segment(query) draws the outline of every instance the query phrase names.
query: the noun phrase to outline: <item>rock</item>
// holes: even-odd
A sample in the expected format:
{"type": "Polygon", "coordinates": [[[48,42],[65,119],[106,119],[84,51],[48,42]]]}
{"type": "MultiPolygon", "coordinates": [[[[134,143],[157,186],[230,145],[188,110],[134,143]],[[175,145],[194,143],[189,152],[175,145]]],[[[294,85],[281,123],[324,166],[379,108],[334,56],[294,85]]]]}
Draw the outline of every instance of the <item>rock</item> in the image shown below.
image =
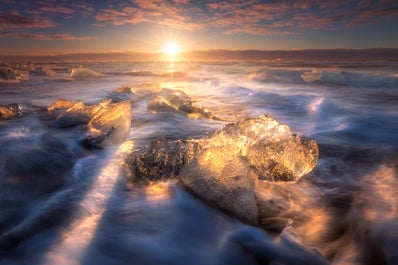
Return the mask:
{"type": "Polygon", "coordinates": [[[81,140],[83,144],[88,147],[104,147],[120,143],[125,140],[128,135],[130,131],[131,125],[131,103],[128,101],[118,103],[114,104],[107,104],[103,107],[98,110],[93,117],[89,122],[87,126],[87,133],[81,140]]]}
{"type": "Polygon", "coordinates": [[[81,67],[79,68],[72,68],[71,72],[70,77],[75,78],[90,78],[101,77],[104,75],[101,73],[87,68],[81,67]]]}
{"type": "Polygon", "coordinates": [[[233,124],[229,124],[199,140],[171,141],[160,139],[152,143],[148,150],[134,153],[126,159],[130,181],[150,181],[177,176],[187,188],[198,196],[228,212],[232,213],[239,218],[253,224],[258,224],[258,211],[255,191],[256,183],[260,181],[275,182],[295,182],[308,173],[316,166],[318,158],[318,148],[316,142],[312,139],[292,134],[288,126],[281,124],[268,115],[262,115],[257,118],[248,118],[233,124]]]}
{"type": "Polygon", "coordinates": [[[13,103],[6,106],[4,105],[0,105],[0,119],[9,119],[17,117],[19,117],[22,115],[22,111],[21,107],[17,104],[15,103],[13,103]]]}

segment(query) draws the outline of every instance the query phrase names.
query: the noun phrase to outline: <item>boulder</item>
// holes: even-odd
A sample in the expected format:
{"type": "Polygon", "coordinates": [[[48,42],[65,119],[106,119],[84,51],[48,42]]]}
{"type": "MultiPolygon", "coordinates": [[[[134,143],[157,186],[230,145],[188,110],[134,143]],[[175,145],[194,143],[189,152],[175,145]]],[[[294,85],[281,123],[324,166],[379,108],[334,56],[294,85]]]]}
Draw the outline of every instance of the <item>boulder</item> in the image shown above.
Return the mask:
{"type": "Polygon", "coordinates": [[[19,117],[22,115],[22,111],[21,107],[17,104],[15,103],[13,103],[6,106],[4,105],[0,105],[0,119],[9,119],[17,117],[19,117]]]}

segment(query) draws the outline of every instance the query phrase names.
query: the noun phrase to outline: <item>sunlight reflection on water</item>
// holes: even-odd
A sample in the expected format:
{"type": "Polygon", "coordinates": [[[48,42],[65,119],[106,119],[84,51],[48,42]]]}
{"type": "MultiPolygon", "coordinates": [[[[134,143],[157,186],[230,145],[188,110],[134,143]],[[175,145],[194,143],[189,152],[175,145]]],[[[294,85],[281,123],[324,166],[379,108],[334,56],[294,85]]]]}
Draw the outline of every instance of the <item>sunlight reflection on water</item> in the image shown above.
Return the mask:
{"type": "MultiPolygon", "coordinates": [[[[90,243],[96,232],[97,227],[101,219],[117,180],[121,173],[121,162],[124,156],[133,151],[133,142],[129,141],[119,146],[115,153],[109,155],[114,158],[107,162],[98,175],[94,177],[94,180],[89,189],[80,203],[80,206],[76,213],[77,218],[74,219],[71,226],[62,231],[60,242],[53,246],[44,259],[43,264],[80,264],[86,249],[90,243]]],[[[81,175],[85,172],[79,172],[81,175]]]]}

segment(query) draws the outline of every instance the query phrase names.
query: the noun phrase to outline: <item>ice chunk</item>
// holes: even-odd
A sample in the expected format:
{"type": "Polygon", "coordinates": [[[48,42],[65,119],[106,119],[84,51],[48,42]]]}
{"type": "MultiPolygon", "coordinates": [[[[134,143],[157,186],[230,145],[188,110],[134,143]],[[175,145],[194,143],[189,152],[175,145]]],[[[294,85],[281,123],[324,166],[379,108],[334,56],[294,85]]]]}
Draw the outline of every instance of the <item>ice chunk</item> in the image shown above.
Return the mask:
{"type": "Polygon", "coordinates": [[[119,87],[116,91],[116,92],[123,93],[131,93],[135,95],[140,98],[146,98],[150,99],[156,96],[156,94],[160,92],[162,89],[158,83],[138,83],[134,84],[124,84],[119,87]]]}
{"type": "Polygon", "coordinates": [[[52,68],[46,65],[47,66],[38,66],[34,68],[34,69],[30,71],[31,74],[41,76],[52,76],[56,75],[56,72],[51,69],[52,68]]]}
{"type": "Polygon", "coordinates": [[[106,98],[96,105],[86,105],[80,101],[75,103],[69,100],[61,99],[54,102],[47,107],[49,120],[55,119],[50,125],[55,127],[62,128],[74,127],[80,125],[84,132],[84,136],[80,139],[82,144],[87,147],[91,147],[95,146],[99,147],[103,147],[120,143],[126,138],[130,131],[131,123],[131,103],[128,101],[117,103],[112,103],[110,99],[106,98]]]}
{"type": "Polygon", "coordinates": [[[316,82],[316,81],[323,82],[339,83],[340,82],[344,79],[344,77],[341,72],[337,69],[318,69],[314,68],[311,72],[304,72],[301,76],[302,80],[307,83],[316,82]]]}
{"type": "Polygon", "coordinates": [[[89,121],[88,126],[88,131],[82,140],[82,142],[85,146],[92,147],[90,146],[104,147],[120,143],[125,140],[128,135],[130,131],[131,125],[131,103],[128,101],[118,103],[114,104],[108,104],[96,112],[93,118],[89,121]]]}
{"type": "MultiPolygon", "coordinates": [[[[61,111],[56,111],[52,110],[50,113],[55,116],[57,115],[56,119],[53,123],[52,126],[60,128],[73,127],[79,125],[85,124],[89,122],[92,116],[91,112],[90,111],[84,103],[80,101],[80,102],[75,103],[65,111],[65,109],[61,109],[61,111]]],[[[54,103],[49,106],[54,106],[54,103]]]]}
{"type": "Polygon", "coordinates": [[[157,95],[148,105],[148,109],[149,108],[153,110],[159,110],[170,109],[179,110],[190,113],[192,109],[192,105],[191,98],[181,90],[171,89],[165,88],[159,93],[157,95]]]}
{"type": "Polygon", "coordinates": [[[88,78],[101,77],[104,75],[101,73],[87,68],[81,67],[79,68],[72,68],[71,72],[70,77],[77,78],[88,78]]]}
{"type": "MultiPolygon", "coordinates": [[[[236,157],[243,157],[246,159],[251,171],[261,180],[274,181],[285,181],[294,182],[311,171],[317,163],[318,155],[318,148],[316,142],[312,139],[291,133],[290,129],[287,125],[281,124],[268,115],[262,115],[257,118],[248,118],[233,124],[229,124],[218,130],[199,140],[181,141],[168,141],[161,139],[154,142],[144,156],[147,157],[155,156],[157,159],[162,158],[161,163],[167,163],[176,157],[185,162],[191,162],[192,158],[197,158],[207,153],[202,150],[210,150],[214,151],[213,155],[217,154],[227,160],[232,160],[236,157]],[[185,157],[187,153],[191,155],[191,160],[185,157]],[[187,152],[186,149],[191,149],[195,148],[187,152]]],[[[139,157],[132,157],[133,161],[139,157]]],[[[144,162],[142,165],[147,166],[144,162]]],[[[185,165],[182,161],[181,165],[185,165]]]]}
{"type": "Polygon", "coordinates": [[[199,151],[199,146],[197,141],[192,140],[186,141],[180,140],[174,141],[170,141],[163,138],[159,138],[151,143],[148,149],[140,150],[131,154],[126,160],[127,166],[130,173],[130,180],[134,182],[146,182],[159,180],[172,177],[178,176],[181,168],[186,164],[192,161],[199,151]]]}
{"type": "Polygon", "coordinates": [[[255,177],[250,170],[248,162],[246,158],[238,156],[231,156],[228,152],[233,151],[228,148],[220,147],[208,148],[199,153],[197,157],[183,167],[180,173],[180,178],[185,186],[194,193],[203,199],[211,203],[241,219],[252,224],[258,224],[258,210],[255,196],[253,191],[254,187],[255,177]]]}
{"type": "Polygon", "coordinates": [[[57,110],[62,109],[66,109],[71,108],[74,104],[71,100],[61,99],[59,99],[48,106],[47,109],[49,111],[57,110]]]}
{"type": "Polygon", "coordinates": [[[318,158],[318,148],[316,142],[312,139],[292,134],[289,127],[278,122],[268,115],[262,115],[257,118],[248,118],[233,124],[229,124],[217,131],[199,140],[171,141],[160,139],[152,143],[148,150],[134,153],[126,159],[130,180],[135,181],[151,181],[169,177],[178,176],[186,187],[200,197],[250,223],[257,224],[258,209],[254,189],[257,181],[280,182],[295,182],[308,173],[316,166],[318,158]]]}
{"type": "Polygon", "coordinates": [[[6,106],[4,105],[0,105],[0,119],[9,119],[21,116],[22,114],[22,110],[21,108],[18,104],[14,103],[13,103],[6,106]]]}
{"type": "Polygon", "coordinates": [[[87,124],[91,120],[98,110],[110,104],[111,100],[107,99],[102,100],[98,105],[86,105],[80,101],[75,103],[69,100],[61,99],[54,102],[47,107],[48,112],[51,119],[56,119],[51,125],[60,128],[72,127],[84,124],[87,124]]]}
{"type": "Polygon", "coordinates": [[[29,80],[29,71],[17,69],[10,65],[11,66],[1,66],[0,69],[0,82],[16,82],[25,81],[29,80]]]}

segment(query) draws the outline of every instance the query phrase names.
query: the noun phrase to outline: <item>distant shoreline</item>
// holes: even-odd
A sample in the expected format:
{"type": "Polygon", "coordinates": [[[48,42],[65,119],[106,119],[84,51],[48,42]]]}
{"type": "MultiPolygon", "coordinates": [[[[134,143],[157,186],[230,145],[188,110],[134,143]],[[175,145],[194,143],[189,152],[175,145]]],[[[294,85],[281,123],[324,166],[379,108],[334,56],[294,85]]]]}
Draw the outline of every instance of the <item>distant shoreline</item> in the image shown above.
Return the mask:
{"type": "MultiPolygon", "coordinates": [[[[290,50],[233,50],[219,49],[184,52],[179,55],[177,61],[220,61],[224,62],[233,61],[279,61],[295,61],[347,61],[398,61],[398,48],[371,48],[367,49],[312,49],[290,50]]],[[[146,53],[127,51],[129,52],[79,53],[58,54],[48,55],[0,55],[0,61],[7,62],[41,62],[45,63],[52,62],[134,62],[159,61],[169,61],[171,60],[161,53],[146,53]]]]}

